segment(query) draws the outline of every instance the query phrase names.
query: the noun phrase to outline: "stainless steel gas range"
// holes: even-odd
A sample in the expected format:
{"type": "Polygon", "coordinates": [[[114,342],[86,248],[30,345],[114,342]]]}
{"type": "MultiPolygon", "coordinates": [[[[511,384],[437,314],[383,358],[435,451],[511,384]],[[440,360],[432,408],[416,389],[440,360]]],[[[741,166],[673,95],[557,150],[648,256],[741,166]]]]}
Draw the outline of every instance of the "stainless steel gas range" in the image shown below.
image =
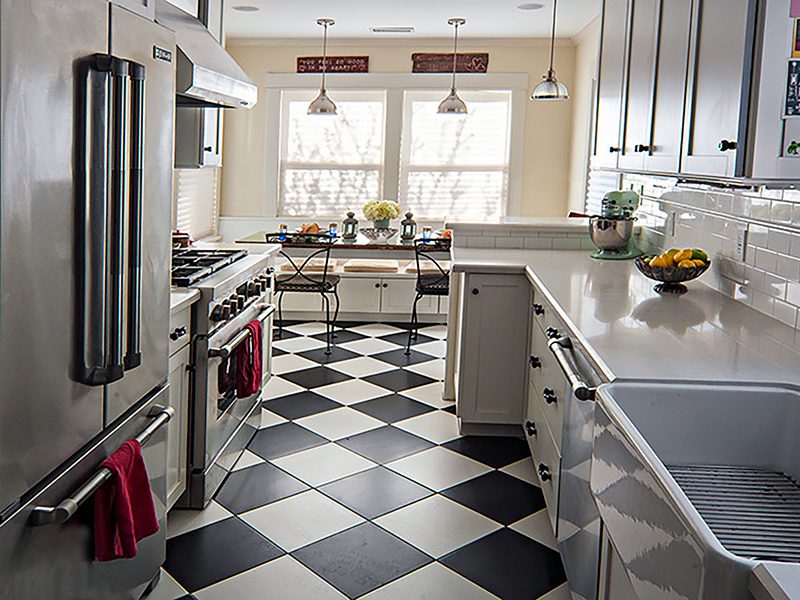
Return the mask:
{"type": "Polygon", "coordinates": [[[261,390],[245,398],[237,397],[235,379],[231,377],[230,361],[235,361],[237,348],[248,340],[250,332],[244,327],[255,318],[263,324],[263,349],[262,389],[270,377],[273,312],[273,257],[261,254],[249,254],[242,250],[194,249],[176,249],[173,253],[173,284],[198,289],[202,298],[194,305],[192,317],[194,334],[191,344],[191,407],[187,490],[176,506],[186,508],[203,508],[211,499],[258,428],[260,417],[261,390]]]}

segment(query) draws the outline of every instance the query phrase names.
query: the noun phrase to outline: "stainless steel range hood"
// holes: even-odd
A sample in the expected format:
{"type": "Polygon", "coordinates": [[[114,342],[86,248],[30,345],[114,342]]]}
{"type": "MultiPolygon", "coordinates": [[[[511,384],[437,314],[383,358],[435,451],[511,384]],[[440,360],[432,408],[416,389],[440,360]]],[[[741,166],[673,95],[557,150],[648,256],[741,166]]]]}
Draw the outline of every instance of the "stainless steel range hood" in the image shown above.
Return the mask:
{"type": "Polygon", "coordinates": [[[176,92],[178,105],[205,107],[249,108],[255,105],[257,98],[257,87],[236,62],[214,38],[199,20],[164,0],[157,0],[156,5],[156,20],[162,25],[176,32],[177,48],[176,67],[176,92]]]}

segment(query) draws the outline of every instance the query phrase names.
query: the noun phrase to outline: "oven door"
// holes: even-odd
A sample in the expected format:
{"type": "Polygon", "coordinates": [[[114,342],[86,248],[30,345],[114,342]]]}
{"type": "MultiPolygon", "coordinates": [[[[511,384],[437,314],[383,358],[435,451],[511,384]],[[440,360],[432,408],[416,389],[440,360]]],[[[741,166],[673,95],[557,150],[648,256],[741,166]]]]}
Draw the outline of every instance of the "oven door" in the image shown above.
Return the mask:
{"type": "MultiPolygon", "coordinates": [[[[253,394],[243,398],[237,396],[235,370],[236,354],[241,345],[251,343],[249,330],[244,327],[252,320],[259,320],[262,324],[264,337],[271,337],[270,322],[275,309],[273,305],[265,303],[263,297],[246,307],[242,312],[219,329],[209,338],[207,347],[206,396],[206,465],[213,463],[228,441],[252,411],[254,405],[259,402],[265,375],[268,371],[268,355],[262,356],[261,387],[253,394]]],[[[264,340],[257,340],[256,343],[264,347],[264,340]]]]}

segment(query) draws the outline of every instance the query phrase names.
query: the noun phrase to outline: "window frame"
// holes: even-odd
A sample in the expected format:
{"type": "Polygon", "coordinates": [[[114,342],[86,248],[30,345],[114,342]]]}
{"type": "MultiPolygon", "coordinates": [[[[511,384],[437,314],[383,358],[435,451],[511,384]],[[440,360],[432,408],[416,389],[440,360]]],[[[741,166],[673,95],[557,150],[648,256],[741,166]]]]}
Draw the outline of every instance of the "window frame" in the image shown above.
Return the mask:
{"type": "MultiPolygon", "coordinates": [[[[360,74],[337,74],[328,74],[327,88],[334,102],[337,88],[350,92],[383,90],[386,94],[382,191],[384,197],[397,199],[400,191],[400,165],[403,124],[404,95],[406,91],[430,91],[449,90],[451,75],[445,74],[378,73],[360,74]]],[[[266,74],[262,99],[267,131],[265,155],[264,174],[267,183],[263,200],[263,214],[275,218],[291,218],[281,214],[281,164],[283,132],[281,119],[284,91],[307,91],[318,90],[319,74],[266,74]]],[[[511,93],[511,108],[507,193],[502,214],[520,214],[523,172],[522,166],[527,98],[528,77],[527,73],[491,73],[487,74],[459,74],[458,89],[481,91],[503,91],[511,93]]],[[[308,217],[323,215],[302,215],[308,217]]]]}

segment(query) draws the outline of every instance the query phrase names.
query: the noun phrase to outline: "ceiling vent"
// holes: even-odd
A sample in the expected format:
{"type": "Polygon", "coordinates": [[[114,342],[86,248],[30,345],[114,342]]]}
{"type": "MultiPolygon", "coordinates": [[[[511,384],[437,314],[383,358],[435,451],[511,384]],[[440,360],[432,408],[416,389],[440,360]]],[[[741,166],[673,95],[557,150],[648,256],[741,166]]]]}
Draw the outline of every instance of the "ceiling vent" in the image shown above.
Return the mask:
{"type": "Polygon", "coordinates": [[[410,34],[414,33],[415,29],[413,26],[377,26],[375,27],[370,27],[369,29],[371,33],[378,34],[410,34]]]}

